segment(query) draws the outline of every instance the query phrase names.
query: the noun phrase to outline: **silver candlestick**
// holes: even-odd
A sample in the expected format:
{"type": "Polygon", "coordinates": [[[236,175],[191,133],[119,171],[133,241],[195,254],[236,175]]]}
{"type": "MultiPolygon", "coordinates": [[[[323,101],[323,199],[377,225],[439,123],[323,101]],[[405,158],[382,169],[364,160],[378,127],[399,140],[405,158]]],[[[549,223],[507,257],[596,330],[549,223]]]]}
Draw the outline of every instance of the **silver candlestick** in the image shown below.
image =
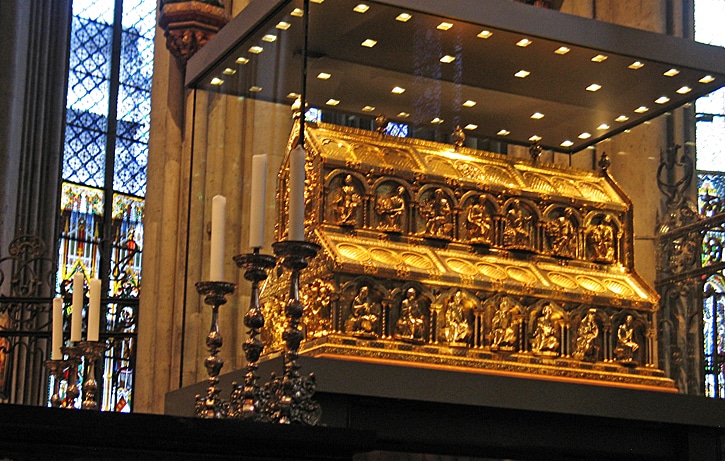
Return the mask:
{"type": "Polygon", "coordinates": [[[82,408],[90,410],[98,410],[98,404],[96,401],[96,395],[98,387],[95,377],[95,367],[96,361],[100,358],[102,353],[108,348],[107,342],[93,341],[79,341],[78,346],[82,352],[86,362],[86,368],[84,374],[84,381],[82,386],[83,394],[82,408]]]}
{"type": "Polygon", "coordinates": [[[243,384],[234,383],[234,388],[230,401],[230,416],[244,419],[267,420],[266,410],[268,407],[268,402],[257,383],[258,377],[256,373],[258,366],[258,361],[264,347],[259,337],[260,329],[264,327],[265,320],[261,308],[259,292],[259,284],[267,278],[267,271],[276,265],[276,257],[269,255],[260,254],[257,248],[254,253],[239,255],[234,258],[237,266],[245,270],[244,277],[252,283],[252,288],[249,308],[244,317],[244,324],[248,329],[248,339],[243,343],[243,348],[247,362],[245,379],[243,384]]]}
{"type": "Polygon", "coordinates": [[[53,393],[50,400],[52,408],[59,408],[62,404],[62,400],[59,395],[61,379],[66,366],[63,360],[57,359],[59,360],[46,360],[45,364],[48,369],[50,374],[53,378],[54,384],[53,389],[53,393]]]}
{"type": "Polygon", "coordinates": [[[68,369],[68,384],[66,390],[66,395],[65,399],[61,405],[64,408],[74,409],[76,400],[80,396],[80,391],[78,387],[78,367],[82,360],[83,351],[78,346],[65,346],[60,349],[64,356],[69,357],[65,362],[68,369]]]}
{"type": "Polygon", "coordinates": [[[300,272],[308,266],[310,260],[316,256],[321,247],[313,242],[288,240],[274,243],[273,248],[275,253],[282,261],[282,266],[291,271],[290,278],[290,294],[285,310],[288,323],[283,335],[286,344],[284,356],[284,373],[282,377],[274,377],[267,387],[274,401],[270,403],[270,410],[273,421],[283,424],[298,423],[309,425],[316,425],[320,418],[321,412],[320,404],[311,399],[316,387],[314,374],[302,378],[299,373],[300,366],[297,362],[300,344],[304,337],[304,333],[300,327],[304,306],[300,300],[300,272]]]}
{"type": "Polygon", "coordinates": [[[227,416],[228,408],[228,403],[224,402],[218,395],[220,391],[218,387],[220,370],[223,366],[223,359],[218,357],[218,353],[224,342],[219,330],[218,319],[219,307],[227,302],[226,296],[234,292],[236,287],[233,283],[214,281],[203,281],[195,284],[198,293],[205,296],[204,302],[212,307],[212,317],[210,331],[205,342],[210,352],[204,363],[207,370],[209,387],[205,396],[197,395],[195,410],[195,415],[204,418],[223,418],[227,416]]]}

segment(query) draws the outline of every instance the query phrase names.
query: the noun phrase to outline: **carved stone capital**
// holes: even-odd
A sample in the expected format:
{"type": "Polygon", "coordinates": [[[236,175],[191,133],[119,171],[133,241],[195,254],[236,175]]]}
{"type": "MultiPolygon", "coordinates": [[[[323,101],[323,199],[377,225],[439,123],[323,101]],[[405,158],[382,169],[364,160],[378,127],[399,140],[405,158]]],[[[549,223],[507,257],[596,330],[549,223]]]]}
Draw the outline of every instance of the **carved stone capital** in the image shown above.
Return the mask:
{"type": "Polygon", "coordinates": [[[166,2],[162,4],[159,20],[159,25],[164,28],[167,41],[167,47],[176,58],[184,63],[211,39],[229,20],[223,7],[214,5],[203,1],[192,0],[182,1],[166,2]]]}

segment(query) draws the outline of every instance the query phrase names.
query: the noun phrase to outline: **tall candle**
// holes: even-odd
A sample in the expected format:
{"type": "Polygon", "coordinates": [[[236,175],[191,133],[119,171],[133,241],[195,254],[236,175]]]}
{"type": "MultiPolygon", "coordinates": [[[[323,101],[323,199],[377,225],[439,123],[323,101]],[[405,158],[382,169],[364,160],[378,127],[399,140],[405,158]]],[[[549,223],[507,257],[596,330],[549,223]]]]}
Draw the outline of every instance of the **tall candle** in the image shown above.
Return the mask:
{"type": "Polygon", "coordinates": [[[84,278],[82,273],[76,272],[73,278],[72,310],[71,313],[71,331],[70,342],[76,342],[81,340],[82,321],[84,298],[84,289],[83,282],[84,278]]]}
{"type": "Polygon", "coordinates": [[[250,233],[249,240],[249,248],[260,248],[264,246],[265,211],[266,205],[266,186],[267,158],[266,154],[253,155],[252,162],[251,199],[250,214],[250,222],[249,229],[250,233]]]}
{"type": "Polygon", "coordinates": [[[89,307],[88,314],[87,337],[87,341],[98,341],[99,337],[100,311],[101,280],[94,278],[90,280],[89,295],[89,307]]]}
{"type": "Polygon", "coordinates": [[[52,331],[51,354],[51,360],[59,360],[63,359],[61,350],[63,343],[63,301],[61,297],[57,297],[53,299],[52,316],[52,331]]]}
{"type": "Polygon", "coordinates": [[[304,240],[304,200],[305,162],[305,152],[303,147],[299,145],[290,152],[289,169],[290,169],[289,182],[289,206],[288,239],[299,241],[304,240]]]}
{"type": "Polygon", "coordinates": [[[226,212],[226,198],[221,195],[213,196],[212,205],[211,239],[210,260],[210,264],[209,281],[223,281],[224,277],[225,216],[226,212]]]}

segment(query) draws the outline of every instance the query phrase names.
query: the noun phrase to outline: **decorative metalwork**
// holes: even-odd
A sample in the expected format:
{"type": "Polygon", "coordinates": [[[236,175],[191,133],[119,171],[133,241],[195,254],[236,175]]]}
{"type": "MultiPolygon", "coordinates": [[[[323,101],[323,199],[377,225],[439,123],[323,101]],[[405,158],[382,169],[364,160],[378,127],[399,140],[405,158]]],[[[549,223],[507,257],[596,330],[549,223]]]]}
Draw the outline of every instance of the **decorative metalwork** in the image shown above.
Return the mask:
{"type": "Polygon", "coordinates": [[[267,271],[275,266],[276,260],[273,256],[261,254],[258,251],[254,253],[235,256],[234,260],[239,268],[244,269],[244,277],[252,283],[249,308],[244,317],[244,323],[248,330],[248,339],[243,343],[243,348],[247,362],[245,379],[243,384],[233,383],[234,390],[230,399],[230,416],[245,419],[266,420],[269,416],[266,411],[269,405],[268,396],[264,395],[257,382],[259,378],[256,374],[259,359],[264,347],[258,336],[265,323],[265,319],[261,309],[259,294],[259,283],[267,279],[267,271]]]}
{"type": "Polygon", "coordinates": [[[271,380],[267,389],[274,397],[270,409],[273,421],[284,424],[295,423],[310,425],[316,425],[321,415],[320,405],[312,399],[315,392],[315,378],[313,373],[304,378],[299,374],[300,366],[297,361],[301,342],[304,338],[304,333],[300,328],[304,307],[300,298],[300,272],[308,266],[310,260],[316,256],[320,248],[316,243],[302,241],[288,241],[274,242],[273,248],[277,256],[281,259],[281,263],[290,273],[289,297],[285,310],[288,322],[283,337],[286,343],[284,355],[284,376],[271,380]]]}
{"type": "Polygon", "coordinates": [[[219,397],[220,390],[217,386],[219,382],[219,374],[224,362],[218,357],[218,353],[223,344],[223,339],[219,329],[218,316],[219,307],[227,302],[225,297],[235,291],[236,285],[227,282],[206,281],[195,283],[198,293],[205,296],[204,301],[211,306],[212,312],[210,331],[206,339],[209,354],[204,363],[207,370],[209,387],[206,395],[196,395],[195,416],[205,418],[225,418],[229,411],[228,403],[219,397]]]}
{"type": "MultiPolygon", "coordinates": [[[[600,161],[600,171],[583,171],[537,162],[512,161],[502,156],[459,146],[456,152],[448,145],[317,123],[305,129],[305,144],[308,148],[305,234],[323,249],[298,281],[307,304],[307,335],[300,344],[301,354],[349,355],[353,357],[478,368],[603,381],[615,385],[632,385],[672,389],[674,385],[655,364],[657,295],[633,270],[632,205],[608,174],[609,161],[605,154],[600,161]],[[631,329],[626,343],[619,341],[619,329],[631,329]],[[352,210],[353,219],[342,219],[342,209],[352,210]]],[[[266,320],[283,316],[290,305],[283,301],[289,279],[280,273],[271,275],[262,294],[266,320]]],[[[271,320],[262,331],[266,355],[285,349],[289,332],[280,333],[271,320]]],[[[285,182],[289,173],[285,164],[280,171],[279,217],[286,216],[285,182]]],[[[276,229],[279,239],[287,234],[282,223],[276,229]]],[[[298,139],[296,126],[289,139],[298,139]]]]}

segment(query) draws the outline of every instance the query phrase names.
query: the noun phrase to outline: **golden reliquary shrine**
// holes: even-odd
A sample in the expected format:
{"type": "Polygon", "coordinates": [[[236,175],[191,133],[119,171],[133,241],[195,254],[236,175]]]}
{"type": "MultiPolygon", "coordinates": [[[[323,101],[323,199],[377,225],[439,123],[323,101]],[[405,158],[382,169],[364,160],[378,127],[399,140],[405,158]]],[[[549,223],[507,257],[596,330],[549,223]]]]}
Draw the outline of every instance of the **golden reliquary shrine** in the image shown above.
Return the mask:
{"type": "MultiPolygon", "coordinates": [[[[444,144],[325,124],[305,123],[305,238],[323,247],[300,281],[306,335],[301,355],[463,369],[471,371],[671,390],[675,385],[655,366],[657,294],[633,270],[633,211],[630,201],[607,172],[608,160],[602,157],[599,171],[587,171],[533,161],[522,161],[453,144],[444,144]]],[[[288,274],[272,274],[261,292],[266,326],[262,333],[267,358],[283,350],[284,308],[288,298],[288,274]]],[[[288,162],[279,171],[277,240],[286,239],[288,162]]],[[[291,135],[288,148],[293,149],[299,137],[298,125],[291,135]]]]}

